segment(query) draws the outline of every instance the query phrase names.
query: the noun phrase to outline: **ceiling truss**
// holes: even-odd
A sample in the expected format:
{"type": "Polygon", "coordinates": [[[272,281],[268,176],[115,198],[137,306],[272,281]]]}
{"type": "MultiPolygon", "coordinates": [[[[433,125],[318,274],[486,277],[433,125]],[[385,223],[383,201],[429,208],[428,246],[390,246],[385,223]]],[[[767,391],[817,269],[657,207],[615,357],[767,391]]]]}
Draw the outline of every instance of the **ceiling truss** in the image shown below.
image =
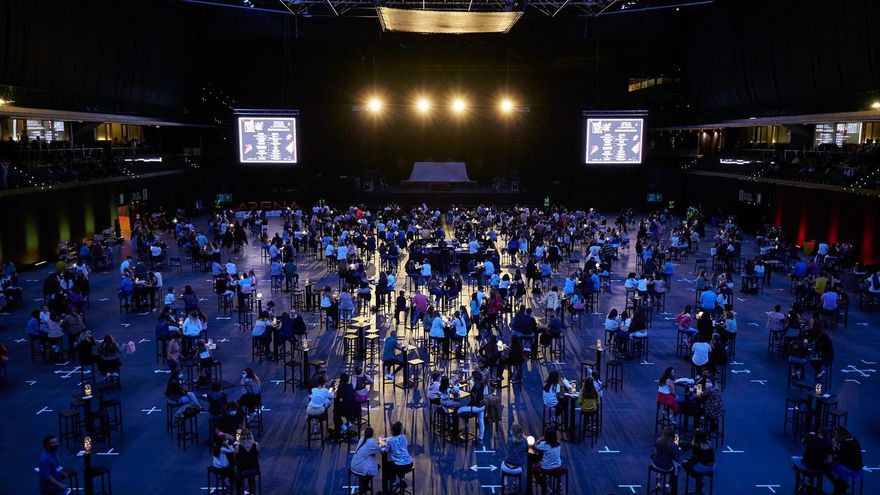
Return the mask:
{"type": "Polygon", "coordinates": [[[671,8],[680,8],[711,3],[714,0],[179,0],[184,3],[201,4],[222,7],[271,12],[306,17],[336,17],[341,16],[376,17],[376,7],[387,7],[418,10],[489,12],[509,11],[538,12],[550,17],[565,16],[587,17],[671,8]]]}

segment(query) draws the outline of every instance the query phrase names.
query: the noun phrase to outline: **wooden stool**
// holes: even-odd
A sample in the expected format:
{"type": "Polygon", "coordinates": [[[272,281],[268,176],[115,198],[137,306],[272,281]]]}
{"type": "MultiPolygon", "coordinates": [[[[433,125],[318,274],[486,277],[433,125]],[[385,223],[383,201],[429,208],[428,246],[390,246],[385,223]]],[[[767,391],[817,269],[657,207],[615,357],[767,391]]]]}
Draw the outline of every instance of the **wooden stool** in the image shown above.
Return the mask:
{"type": "Polygon", "coordinates": [[[618,391],[618,386],[622,391],[623,387],[623,381],[622,364],[620,360],[614,359],[606,362],[606,384],[615,391],[618,391]]]}

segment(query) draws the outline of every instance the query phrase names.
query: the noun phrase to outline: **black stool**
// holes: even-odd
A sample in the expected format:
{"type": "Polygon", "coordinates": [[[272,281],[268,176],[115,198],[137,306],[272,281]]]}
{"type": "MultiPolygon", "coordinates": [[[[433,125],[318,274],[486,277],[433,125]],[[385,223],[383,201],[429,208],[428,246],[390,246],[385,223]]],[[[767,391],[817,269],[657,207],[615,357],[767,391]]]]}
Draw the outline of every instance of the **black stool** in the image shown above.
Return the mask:
{"type": "Polygon", "coordinates": [[[353,486],[358,488],[357,492],[359,495],[368,494],[373,495],[373,476],[366,476],[358,474],[349,469],[348,474],[348,486],[350,490],[353,486]],[[357,481],[357,485],[353,484],[353,479],[357,481]],[[363,485],[360,481],[364,481],[363,485]]]}
{"type": "Polygon", "coordinates": [[[460,432],[458,440],[462,440],[466,444],[470,441],[477,441],[478,425],[478,413],[468,412],[464,412],[462,413],[458,413],[458,419],[464,422],[464,429],[460,432]],[[473,420],[474,428],[475,431],[472,432],[470,426],[471,420],[473,420]]]}
{"type": "Polygon", "coordinates": [[[241,489],[242,492],[252,495],[262,494],[261,475],[260,471],[250,471],[243,473],[235,473],[234,479],[237,489],[241,489]],[[244,492],[243,487],[246,481],[248,485],[249,491],[244,492]]]}
{"type": "Polygon", "coordinates": [[[673,426],[675,423],[670,419],[673,415],[671,409],[668,405],[657,402],[655,412],[655,437],[659,430],[669,426],[673,426]]]}
{"type": "Polygon", "coordinates": [[[77,494],[81,489],[79,485],[78,478],[78,473],[75,469],[69,468],[62,468],[62,472],[66,477],[67,483],[71,494],[77,494]]]}
{"type": "Polygon", "coordinates": [[[614,391],[618,391],[618,386],[622,391],[623,387],[623,381],[622,364],[620,360],[614,359],[606,362],[606,384],[610,386],[614,391]]]}
{"type": "Polygon", "coordinates": [[[794,495],[815,495],[823,493],[824,477],[822,470],[815,470],[807,468],[803,463],[803,457],[791,457],[792,467],[795,479],[794,495]]]}
{"type": "MultiPolygon", "coordinates": [[[[522,487],[523,479],[525,472],[518,474],[507,473],[501,468],[501,494],[507,494],[518,495],[523,493],[522,487]]],[[[522,469],[525,470],[527,466],[523,466],[522,469]]]]}
{"type": "Polygon", "coordinates": [[[632,335],[631,338],[632,348],[637,358],[642,359],[646,362],[648,361],[649,340],[647,335],[643,336],[636,336],[632,335]]]}
{"type": "Polygon", "coordinates": [[[290,385],[293,392],[297,384],[302,383],[302,363],[298,361],[292,360],[284,363],[283,380],[283,389],[286,393],[287,386],[290,385]],[[295,378],[299,373],[299,379],[295,378]],[[290,370],[288,378],[288,369],[290,370]]]}
{"type": "Polygon", "coordinates": [[[562,467],[550,472],[544,473],[540,476],[532,475],[534,489],[531,493],[538,493],[540,488],[540,493],[545,494],[551,494],[558,495],[567,494],[568,482],[567,474],[568,470],[562,467]]]}
{"type": "Polygon", "coordinates": [[[94,480],[99,477],[101,484],[100,491],[93,491],[93,495],[112,495],[112,485],[110,469],[107,466],[99,465],[97,466],[93,466],[90,471],[84,473],[84,483],[88,486],[94,486],[94,480]]]}
{"type": "Polygon", "coordinates": [[[316,441],[322,443],[324,442],[325,434],[325,425],[327,421],[327,411],[320,415],[311,415],[307,416],[307,447],[310,448],[312,441],[316,441]],[[316,423],[317,428],[313,427],[313,423],[316,423]]]}
{"type": "Polygon", "coordinates": [[[254,362],[258,356],[260,359],[259,363],[262,363],[264,357],[269,361],[271,350],[270,352],[269,338],[266,336],[252,336],[252,362],[254,362]]]}
{"type": "Polygon", "coordinates": [[[548,429],[559,429],[560,425],[558,419],[557,410],[558,412],[559,405],[555,406],[551,406],[543,405],[542,414],[542,427],[544,430],[548,429]]]}
{"type": "Polygon", "coordinates": [[[709,478],[709,495],[714,495],[714,472],[704,473],[696,473],[691,470],[685,469],[686,474],[684,491],[687,495],[691,477],[693,478],[695,483],[695,488],[698,494],[704,494],[703,490],[705,483],[705,479],[709,478]]]}
{"type": "Polygon", "coordinates": [[[124,437],[124,431],[123,416],[121,402],[119,399],[100,400],[100,410],[108,415],[108,428],[112,431],[119,431],[120,435],[124,437]]]}
{"type": "Polygon", "coordinates": [[[78,411],[74,410],[72,411],[63,411],[58,414],[58,421],[59,433],[58,437],[60,442],[65,444],[69,449],[69,444],[72,439],[75,445],[80,441],[81,435],[80,420],[78,411]]]}
{"type": "Polygon", "coordinates": [[[583,440],[589,434],[591,442],[591,449],[598,439],[601,428],[601,418],[598,410],[594,411],[586,411],[580,410],[580,417],[581,422],[580,427],[580,439],[583,440]]]}
{"type": "Polygon", "coordinates": [[[229,480],[229,476],[225,471],[213,466],[207,466],[207,486],[208,493],[229,493],[222,480],[229,480]]]}
{"type": "Polygon", "coordinates": [[[848,424],[848,413],[835,407],[826,411],[825,421],[832,430],[836,430],[840,425],[847,426],[848,424]]]}
{"type": "Polygon", "coordinates": [[[162,362],[163,364],[166,363],[167,353],[167,343],[172,339],[165,337],[167,338],[156,338],[155,344],[156,356],[156,363],[162,362]]]}
{"type": "Polygon", "coordinates": [[[675,468],[666,470],[660,469],[650,463],[648,470],[648,477],[646,485],[648,495],[663,494],[668,494],[677,495],[678,491],[678,480],[675,468]]]}
{"type": "Polygon", "coordinates": [[[182,417],[177,420],[177,440],[178,448],[182,448],[185,452],[188,443],[193,443],[193,445],[197,445],[199,441],[198,420],[198,411],[195,409],[187,409],[184,413],[182,417]]]}
{"type": "Polygon", "coordinates": [[[175,415],[175,410],[180,407],[181,407],[186,403],[166,400],[166,429],[168,434],[173,436],[174,431],[177,426],[175,415]]]}
{"type": "Polygon", "coordinates": [[[679,327],[677,331],[676,350],[676,355],[680,357],[686,357],[690,350],[689,342],[692,334],[689,332],[679,327]]]}

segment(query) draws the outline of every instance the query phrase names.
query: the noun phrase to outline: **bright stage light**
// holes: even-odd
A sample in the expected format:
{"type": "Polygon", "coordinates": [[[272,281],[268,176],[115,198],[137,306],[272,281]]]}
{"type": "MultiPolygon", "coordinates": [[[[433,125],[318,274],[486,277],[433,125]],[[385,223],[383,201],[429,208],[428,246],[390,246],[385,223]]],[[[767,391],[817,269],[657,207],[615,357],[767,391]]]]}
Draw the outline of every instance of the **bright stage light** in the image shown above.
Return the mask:
{"type": "Polygon", "coordinates": [[[872,109],[880,109],[880,101],[874,101],[871,106],[872,109]]]}
{"type": "Polygon", "coordinates": [[[380,111],[382,107],[382,101],[375,97],[370,99],[368,103],[368,110],[375,113],[380,111]]]}
{"type": "Polygon", "coordinates": [[[452,105],[452,110],[456,113],[462,113],[465,109],[466,105],[463,99],[459,98],[457,98],[453,100],[452,105]]]}
{"type": "Polygon", "coordinates": [[[423,114],[428,112],[430,110],[431,104],[429,100],[425,98],[420,98],[417,102],[416,107],[419,112],[423,114]]]}
{"type": "Polygon", "coordinates": [[[514,108],[514,104],[513,103],[509,98],[506,98],[501,101],[500,105],[500,109],[505,113],[510,113],[512,112],[514,108]]]}

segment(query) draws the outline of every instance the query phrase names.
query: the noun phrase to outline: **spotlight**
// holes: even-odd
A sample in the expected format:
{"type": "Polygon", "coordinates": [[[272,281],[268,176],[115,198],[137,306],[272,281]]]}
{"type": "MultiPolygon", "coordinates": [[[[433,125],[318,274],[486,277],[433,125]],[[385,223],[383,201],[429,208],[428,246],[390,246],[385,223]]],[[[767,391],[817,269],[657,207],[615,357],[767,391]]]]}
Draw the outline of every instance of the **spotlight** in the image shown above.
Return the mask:
{"type": "Polygon", "coordinates": [[[368,110],[375,113],[380,111],[382,107],[382,101],[375,97],[370,99],[368,103],[368,110]]]}
{"type": "Polygon", "coordinates": [[[416,107],[419,113],[425,114],[430,110],[431,104],[429,100],[425,98],[420,98],[417,102],[416,107]]]}
{"type": "Polygon", "coordinates": [[[880,109],[880,101],[875,101],[871,104],[871,108],[874,109],[880,109]]]}
{"type": "Polygon", "coordinates": [[[463,99],[459,98],[455,98],[452,104],[452,110],[456,113],[462,113],[465,109],[466,105],[463,99]]]}
{"type": "Polygon", "coordinates": [[[512,112],[514,108],[514,104],[513,103],[509,98],[506,98],[501,101],[500,106],[501,111],[505,113],[510,113],[512,112]]]}

